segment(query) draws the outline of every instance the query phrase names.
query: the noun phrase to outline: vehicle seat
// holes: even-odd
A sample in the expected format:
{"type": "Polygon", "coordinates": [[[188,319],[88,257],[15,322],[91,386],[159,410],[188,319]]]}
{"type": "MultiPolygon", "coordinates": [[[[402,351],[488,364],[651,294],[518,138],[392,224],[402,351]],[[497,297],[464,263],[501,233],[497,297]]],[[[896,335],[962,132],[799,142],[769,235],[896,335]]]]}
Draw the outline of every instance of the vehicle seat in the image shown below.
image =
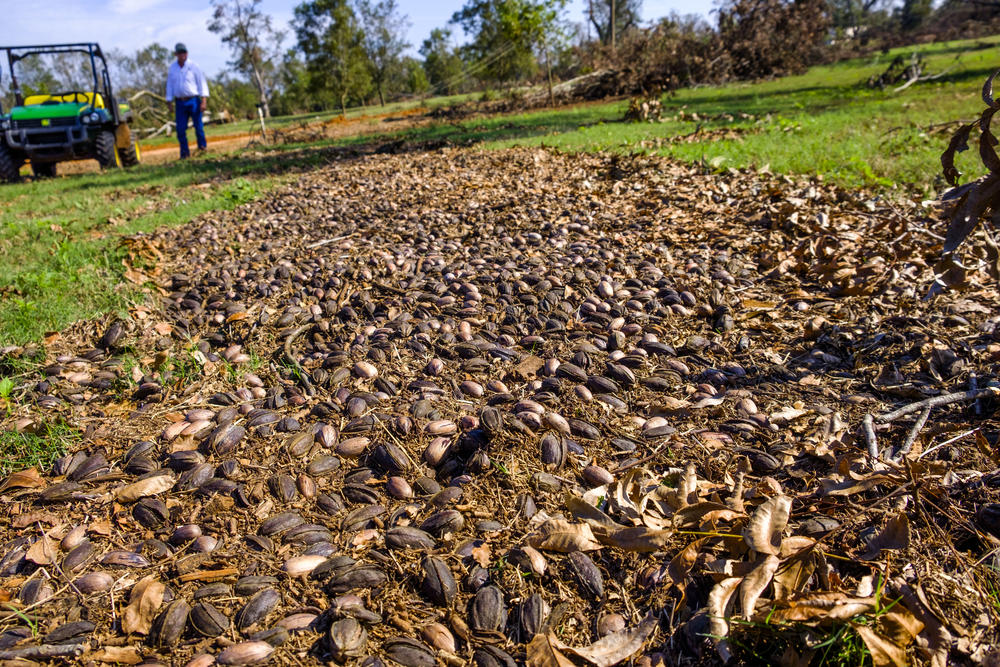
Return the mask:
{"type": "Polygon", "coordinates": [[[25,106],[39,105],[49,103],[72,102],[91,104],[95,109],[101,109],[105,107],[103,97],[99,93],[87,92],[77,92],[60,95],[55,95],[41,94],[28,96],[25,100],[25,106]]]}

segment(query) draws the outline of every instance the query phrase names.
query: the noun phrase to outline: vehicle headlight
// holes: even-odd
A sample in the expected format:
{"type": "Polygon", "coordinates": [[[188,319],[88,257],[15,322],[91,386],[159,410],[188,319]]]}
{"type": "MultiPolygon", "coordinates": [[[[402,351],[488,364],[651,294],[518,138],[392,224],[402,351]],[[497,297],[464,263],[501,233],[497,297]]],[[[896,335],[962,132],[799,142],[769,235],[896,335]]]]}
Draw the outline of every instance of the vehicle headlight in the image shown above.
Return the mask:
{"type": "Polygon", "coordinates": [[[8,119],[0,119],[0,130],[7,130],[9,129],[11,125],[11,121],[8,119]]]}
{"type": "Polygon", "coordinates": [[[94,112],[90,114],[90,118],[91,122],[96,123],[100,121],[100,116],[101,115],[96,112],[94,112]]]}

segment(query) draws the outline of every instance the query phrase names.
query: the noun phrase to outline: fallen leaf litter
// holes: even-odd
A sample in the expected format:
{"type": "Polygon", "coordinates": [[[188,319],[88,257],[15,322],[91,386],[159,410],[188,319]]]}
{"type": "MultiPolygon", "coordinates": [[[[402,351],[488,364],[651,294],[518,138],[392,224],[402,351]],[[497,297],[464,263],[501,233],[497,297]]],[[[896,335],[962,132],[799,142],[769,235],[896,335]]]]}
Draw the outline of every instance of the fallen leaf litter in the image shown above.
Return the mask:
{"type": "Polygon", "coordinates": [[[999,638],[996,374],[1000,353],[996,290],[983,272],[965,274],[964,288],[924,302],[942,240],[933,210],[753,171],[710,173],[664,160],[522,149],[491,153],[449,149],[403,155],[370,155],[317,170],[263,200],[131,241],[163,291],[163,312],[138,308],[130,321],[83,323],[53,341],[43,379],[27,387],[3,426],[27,431],[57,419],[83,431],[83,442],[48,470],[15,471],[0,488],[0,660],[209,665],[348,663],[422,665],[704,664],[756,654],[807,665],[844,626],[861,640],[877,665],[988,659],[999,638]]]}

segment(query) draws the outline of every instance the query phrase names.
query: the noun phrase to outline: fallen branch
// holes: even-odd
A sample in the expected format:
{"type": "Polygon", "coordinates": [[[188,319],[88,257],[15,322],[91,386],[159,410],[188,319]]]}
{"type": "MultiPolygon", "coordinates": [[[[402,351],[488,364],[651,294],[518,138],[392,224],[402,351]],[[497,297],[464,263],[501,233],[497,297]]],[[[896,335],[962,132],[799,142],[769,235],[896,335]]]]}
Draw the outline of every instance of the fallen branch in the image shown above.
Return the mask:
{"type": "Polygon", "coordinates": [[[905,406],[894,411],[880,416],[875,419],[880,423],[889,423],[903,416],[928,408],[933,408],[960,402],[976,400],[984,398],[994,398],[1000,395],[1000,389],[994,387],[942,395],[930,398],[905,406]]]}

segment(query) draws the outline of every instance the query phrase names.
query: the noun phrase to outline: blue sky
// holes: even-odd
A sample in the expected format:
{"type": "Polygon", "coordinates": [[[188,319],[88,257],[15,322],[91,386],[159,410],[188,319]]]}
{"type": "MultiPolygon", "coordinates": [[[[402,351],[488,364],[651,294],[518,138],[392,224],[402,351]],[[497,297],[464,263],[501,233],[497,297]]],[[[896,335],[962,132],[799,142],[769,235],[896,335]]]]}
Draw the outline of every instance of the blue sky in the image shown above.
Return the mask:
{"type": "MultiPolygon", "coordinates": [[[[225,68],[226,52],[215,36],[205,29],[211,12],[209,0],[44,0],[0,0],[3,20],[0,24],[0,45],[36,44],[77,41],[98,41],[106,49],[117,47],[129,52],[155,41],[169,46],[180,40],[187,44],[191,59],[197,62],[210,74],[225,68]]],[[[434,27],[443,26],[465,0],[438,0],[434,2],[411,0],[397,0],[412,24],[408,39],[416,49],[434,27]]],[[[651,20],[672,12],[708,14],[712,7],[709,2],[693,0],[645,0],[643,7],[644,20],[651,20]]],[[[264,0],[262,6],[281,25],[287,24],[300,0],[264,0]]],[[[583,21],[586,0],[570,0],[566,16],[572,21],[583,21]]],[[[291,39],[286,37],[286,45],[291,45],[291,39]]]]}

